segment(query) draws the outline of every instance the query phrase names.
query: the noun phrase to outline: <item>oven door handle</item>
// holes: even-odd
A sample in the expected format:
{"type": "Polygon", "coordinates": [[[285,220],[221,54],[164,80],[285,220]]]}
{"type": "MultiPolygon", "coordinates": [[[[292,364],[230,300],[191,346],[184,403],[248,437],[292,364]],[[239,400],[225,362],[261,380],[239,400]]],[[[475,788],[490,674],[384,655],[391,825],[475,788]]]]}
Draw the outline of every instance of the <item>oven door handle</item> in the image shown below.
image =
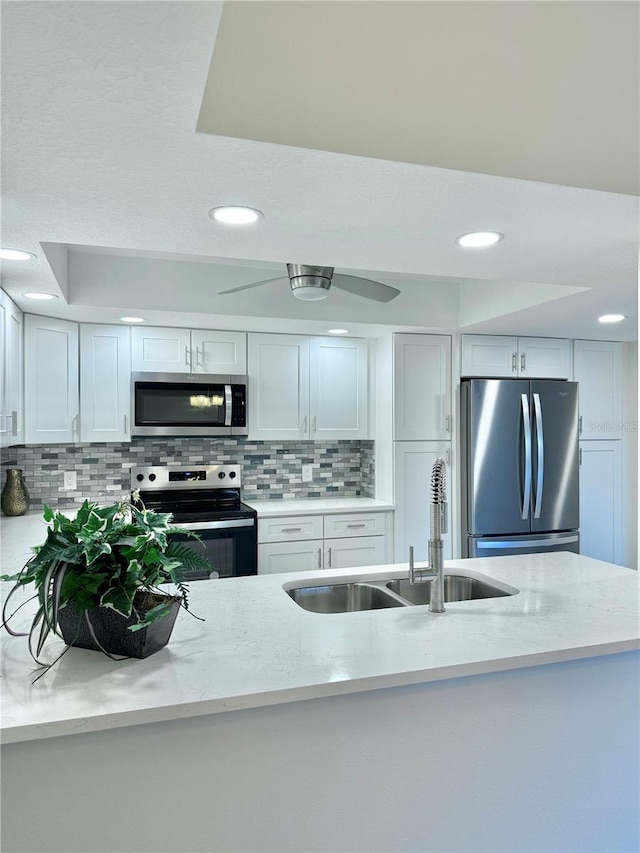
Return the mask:
{"type": "Polygon", "coordinates": [[[255,526],[255,519],[228,519],[230,520],[210,521],[180,523],[176,525],[184,529],[197,532],[201,530],[228,529],[243,527],[251,527],[255,526]]]}

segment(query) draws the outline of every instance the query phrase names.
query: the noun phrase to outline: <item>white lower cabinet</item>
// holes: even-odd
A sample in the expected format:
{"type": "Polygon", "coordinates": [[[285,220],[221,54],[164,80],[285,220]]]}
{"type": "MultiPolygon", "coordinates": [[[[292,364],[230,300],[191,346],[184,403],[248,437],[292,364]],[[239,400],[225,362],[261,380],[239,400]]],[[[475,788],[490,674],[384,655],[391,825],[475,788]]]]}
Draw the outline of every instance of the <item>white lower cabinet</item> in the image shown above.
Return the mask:
{"type": "Polygon", "coordinates": [[[622,451],[621,442],[616,440],[598,441],[580,441],[580,554],[612,563],[620,563],[622,559],[622,451]]]}
{"type": "MultiPolygon", "coordinates": [[[[395,442],[394,453],[395,487],[395,562],[407,562],[411,545],[414,549],[414,560],[425,561],[428,556],[428,546],[430,522],[430,482],[433,463],[439,457],[445,459],[449,474],[450,450],[450,442],[395,442]]],[[[451,519],[451,483],[447,482],[447,492],[449,496],[448,509],[448,531],[444,537],[444,559],[451,559],[452,552],[451,519]]]]}
{"type": "Polygon", "coordinates": [[[391,561],[391,514],[386,512],[372,513],[350,513],[330,515],[298,516],[258,519],[258,574],[264,574],[337,568],[345,568],[384,564],[391,561]]]}

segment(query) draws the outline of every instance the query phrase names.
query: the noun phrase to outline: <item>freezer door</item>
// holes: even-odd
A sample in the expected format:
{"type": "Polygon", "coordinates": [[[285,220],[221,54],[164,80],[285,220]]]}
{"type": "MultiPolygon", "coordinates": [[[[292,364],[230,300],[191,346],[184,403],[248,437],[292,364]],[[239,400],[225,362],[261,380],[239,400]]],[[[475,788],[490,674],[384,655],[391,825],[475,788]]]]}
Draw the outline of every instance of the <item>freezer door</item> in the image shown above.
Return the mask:
{"type": "Polygon", "coordinates": [[[463,529],[470,535],[504,535],[530,532],[531,516],[530,497],[531,493],[530,462],[531,449],[530,382],[526,380],[471,379],[461,382],[461,429],[463,501],[462,515],[463,529]]]}
{"type": "Polygon", "coordinates": [[[578,383],[552,380],[531,380],[532,441],[532,490],[531,532],[571,530],[579,527],[578,391],[578,383]]]}
{"type": "Polygon", "coordinates": [[[579,554],[579,532],[575,530],[567,533],[555,533],[543,535],[537,534],[515,537],[495,537],[481,538],[467,537],[465,557],[481,557],[515,555],[527,553],[546,553],[554,551],[568,551],[579,554]]]}

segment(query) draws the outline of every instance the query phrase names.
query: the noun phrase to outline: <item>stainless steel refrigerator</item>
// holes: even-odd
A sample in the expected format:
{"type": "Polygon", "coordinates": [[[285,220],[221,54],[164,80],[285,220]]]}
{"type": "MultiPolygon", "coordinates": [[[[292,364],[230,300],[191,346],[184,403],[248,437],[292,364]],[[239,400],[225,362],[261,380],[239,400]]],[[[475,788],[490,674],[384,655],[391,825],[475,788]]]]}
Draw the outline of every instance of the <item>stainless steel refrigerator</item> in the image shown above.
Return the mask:
{"type": "Polygon", "coordinates": [[[557,380],[491,379],[466,379],[461,382],[461,451],[463,556],[476,557],[563,550],[579,552],[578,383],[557,380]]]}

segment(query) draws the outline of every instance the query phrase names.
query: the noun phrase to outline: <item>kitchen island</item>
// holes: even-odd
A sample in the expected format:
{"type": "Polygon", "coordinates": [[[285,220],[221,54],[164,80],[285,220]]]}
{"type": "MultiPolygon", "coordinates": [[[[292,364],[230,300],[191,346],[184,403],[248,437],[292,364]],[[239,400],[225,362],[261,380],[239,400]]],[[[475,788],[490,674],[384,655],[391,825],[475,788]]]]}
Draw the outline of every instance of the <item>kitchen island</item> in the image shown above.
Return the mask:
{"type": "MultiPolygon", "coordinates": [[[[181,613],[169,646],[145,661],[113,662],[96,653],[72,648],[35,686],[24,639],[3,637],[2,671],[3,779],[3,851],[70,851],[383,850],[634,850],[638,844],[639,666],[638,573],[567,553],[448,562],[447,571],[487,576],[519,590],[516,595],[447,604],[445,614],[430,613],[424,605],[335,614],[311,613],[298,606],[282,588],[367,577],[407,577],[402,565],[209,581],[192,584],[192,609],[205,623],[181,613]],[[74,804],[69,825],[58,819],[74,804]]],[[[63,646],[53,640],[49,653],[52,659],[63,646]]]]}

